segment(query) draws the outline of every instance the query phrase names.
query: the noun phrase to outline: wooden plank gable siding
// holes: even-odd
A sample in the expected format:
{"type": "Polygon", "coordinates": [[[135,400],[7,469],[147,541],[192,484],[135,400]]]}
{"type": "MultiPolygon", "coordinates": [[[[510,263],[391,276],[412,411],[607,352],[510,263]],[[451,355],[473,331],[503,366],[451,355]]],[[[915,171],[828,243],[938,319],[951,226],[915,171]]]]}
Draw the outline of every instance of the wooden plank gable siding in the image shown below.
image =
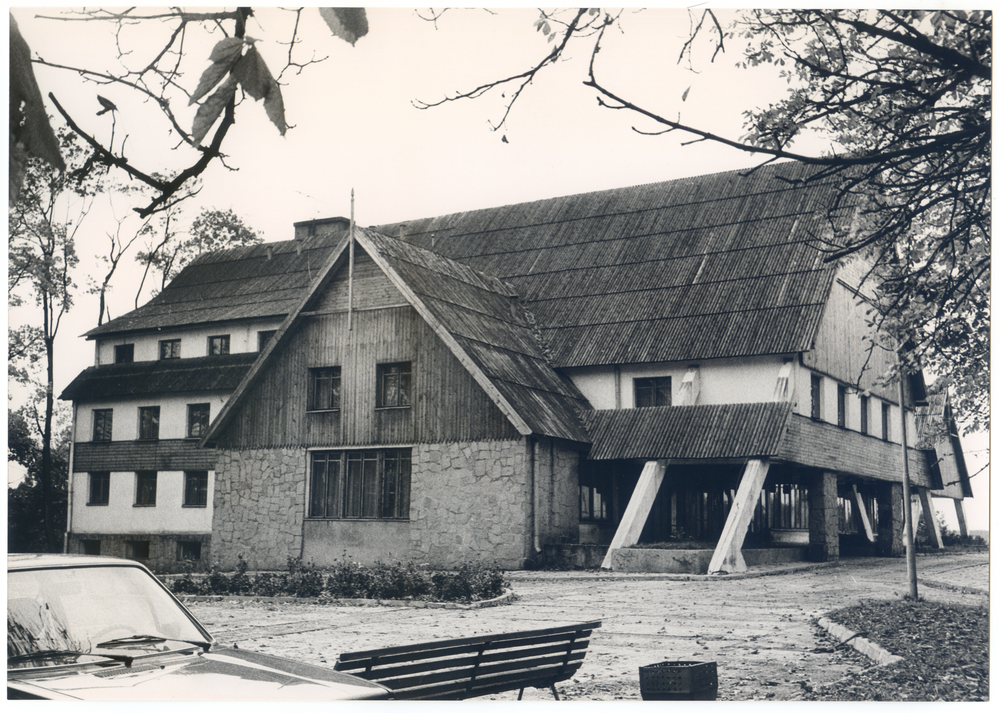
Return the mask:
{"type": "MultiPolygon", "coordinates": [[[[786,164],[761,168],[747,175],[731,172],[464,213],[378,228],[387,235],[404,235],[406,240],[511,283],[537,318],[545,338],[551,345],[554,364],[561,367],[791,353],[810,349],[835,268],[824,263],[816,247],[827,234],[826,208],[832,194],[832,184],[794,183],[808,175],[809,168],[786,164]]],[[[853,209],[846,205],[835,217],[847,221],[853,209]]]]}
{"type": "Polygon", "coordinates": [[[879,382],[880,378],[891,371],[896,359],[895,353],[879,345],[873,345],[873,339],[877,338],[875,331],[868,323],[870,306],[855,295],[853,289],[838,279],[833,286],[816,333],[813,349],[804,353],[802,359],[803,364],[813,370],[831,377],[843,383],[858,385],[862,391],[868,391],[891,403],[898,403],[898,388],[893,381],[887,384],[879,382]]]}
{"type": "Polygon", "coordinates": [[[240,402],[228,426],[218,435],[218,448],[243,449],[269,447],[327,447],[518,439],[519,434],[464,368],[410,306],[356,311],[353,316],[353,330],[347,330],[347,312],[323,314],[305,318],[240,402]],[[412,365],[411,407],[402,409],[375,409],[376,364],[409,361],[412,365]],[[307,369],[325,366],[341,366],[341,408],[338,412],[306,413],[307,369]]]}

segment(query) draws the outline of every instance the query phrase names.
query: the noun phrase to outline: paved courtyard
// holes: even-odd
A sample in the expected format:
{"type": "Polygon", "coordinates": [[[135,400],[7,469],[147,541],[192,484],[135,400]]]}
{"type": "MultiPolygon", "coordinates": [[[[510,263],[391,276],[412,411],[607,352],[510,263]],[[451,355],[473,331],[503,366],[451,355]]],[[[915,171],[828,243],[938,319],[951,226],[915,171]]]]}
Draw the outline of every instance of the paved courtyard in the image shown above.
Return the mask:
{"type": "MultiPolygon", "coordinates": [[[[339,652],[395,645],[407,642],[530,629],[601,619],[604,626],[595,631],[586,660],[575,678],[558,686],[561,697],[570,700],[639,700],[638,667],[665,660],[717,661],[721,700],[787,700],[797,698],[806,688],[829,683],[870,664],[857,656],[830,652],[831,642],[817,635],[814,618],[864,599],[898,599],[908,592],[904,559],[856,559],[796,571],[775,569],[768,577],[721,578],[565,572],[514,572],[509,575],[518,600],[506,605],[480,609],[444,609],[401,606],[318,606],[311,603],[232,600],[220,602],[196,602],[188,605],[222,643],[236,643],[243,648],[333,665],[339,652]]],[[[988,603],[988,553],[919,556],[917,562],[920,597],[928,600],[980,605],[988,603]]],[[[525,699],[551,700],[547,690],[525,691],[525,699]]],[[[516,692],[495,697],[502,700],[516,698],[516,692]]]]}

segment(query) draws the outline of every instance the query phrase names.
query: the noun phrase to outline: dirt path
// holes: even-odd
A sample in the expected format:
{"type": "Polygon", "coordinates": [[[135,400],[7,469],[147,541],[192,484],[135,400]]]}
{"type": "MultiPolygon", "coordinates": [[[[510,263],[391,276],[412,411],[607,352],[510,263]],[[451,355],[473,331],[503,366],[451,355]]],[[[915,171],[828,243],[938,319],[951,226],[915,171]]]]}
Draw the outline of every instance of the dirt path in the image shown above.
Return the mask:
{"type": "MultiPolygon", "coordinates": [[[[664,660],[717,661],[721,700],[785,700],[797,698],[806,688],[834,681],[868,664],[856,656],[815,651],[830,648],[811,622],[815,617],[865,598],[897,599],[907,592],[904,560],[858,559],[805,571],[744,579],[667,579],[651,576],[548,572],[510,574],[518,600],[510,605],[475,610],[380,607],[317,606],[311,603],[197,602],[189,606],[222,643],[237,643],[243,648],[333,665],[339,652],[401,644],[405,642],[493,633],[602,619],[603,627],[595,632],[585,663],[573,680],[559,685],[560,695],[569,700],[639,700],[638,667],[664,660]]],[[[926,556],[918,558],[919,594],[924,599],[982,605],[988,601],[988,554],[926,556]]],[[[549,692],[525,691],[525,699],[550,700],[549,692]]],[[[516,698],[516,692],[495,697],[500,700],[516,698]]]]}

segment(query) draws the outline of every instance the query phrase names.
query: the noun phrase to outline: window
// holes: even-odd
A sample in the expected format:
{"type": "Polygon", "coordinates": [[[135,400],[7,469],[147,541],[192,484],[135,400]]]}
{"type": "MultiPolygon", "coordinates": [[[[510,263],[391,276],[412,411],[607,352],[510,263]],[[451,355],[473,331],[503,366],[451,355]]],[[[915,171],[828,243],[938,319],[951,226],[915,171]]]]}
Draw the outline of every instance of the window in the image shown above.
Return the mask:
{"type": "Polygon", "coordinates": [[[340,367],[309,369],[307,408],[310,411],[331,410],[340,409],[341,373],[340,367]]]}
{"type": "Polygon", "coordinates": [[[870,407],[869,402],[869,397],[863,394],[860,398],[860,432],[863,434],[868,434],[869,430],[869,411],[870,407]]]}
{"type": "Polygon", "coordinates": [[[258,351],[263,351],[272,337],[276,334],[276,330],[265,330],[257,332],[258,340],[258,351]]]}
{"type": "Polygon", "coordinates": [[[208,352],[209,356],[228,355],[230,352],[230,335],[220,335],[218,336],[210,336],[208,339],[208,352]]]}
{"type": "Polygon", "coordinates": [[[187,436],[190,438],[199,438],[204,435],[207,431],[210,419],[210,404],[206,403],[200,404],[188,404],[188,413],[187,436]]]}
{"type": "Polygon", "coordinates": [[[846,427],[847,422],[846,413],[847,391],[845,386],[838,384],[837,387],[837,425],[843,428],[846,427]]]}
{"type": "Polygon", "coordinates": [[[163,340],[159,342],[159,351],[160,359],[180,359],[180,353],[181,339],[174,339],[172,340],[163,340]]]}
{"type": "Polygon", "coordinates": [[[87,505],[109,505],[110,478],[110,472],[93,472],[89,474],[89,489],[87,505]]]}
{"type": "Polygon", "coordinates": [[[185,471],[184,476],[184,496],[183,507],[192,507],[203,508],[207,507],[208,479],[208,471],[185,471]]]}
{"type": "Polygon", "coordinates": [[[655,377],[653,378],[640,378],[634,379],[635,403],[636,408],[667,406],[671,406],[671,377],[655,377]]]}
{"type": "Polygon", "coordinates": [[[139,407],[139,440],[156,440],[159,436],[159,422],[160,410],[159,406],[153,406],[149,407],[139,407]]]}
{"type": "Polygon", "coordinates": [[[580,519],[590,521],[606,521],[611,518],[612,484],[610,473],[599,471],[595,465],[588,464],[581,467],[580,476],[580,519]]]}
{"type": "Polygon", "coordinates": [[[311,462],[309,516],[316,518],[349,519],[388,519],[405,520],[409,518],[411,454],[409,449],[395,449],[372,451],[339,451],[313,452],[311,462]]]}
{"type": "Polygon", "coordinates": [[[89,555],[97,556],[101,554],[101,540],[86,539],[88,540],[80,540],[80,554],[89,555]]]}
{"type": "Polygon", "coordinates": [[[177,541],[177,559],[181,561],[191,560],[196,561],[201,560],[201,547],[202,543],[199,541],[177,541]]]}
{"type": "Polygon", "coordinates": [[[150,544],[148,540],[125,540],[125,555],[127,559],[140,560],[149,559],[150,553],[150,544]]]}
{"type": "Polygon", "coordinates": [[[113,409],[95,409],[93,412],[93,441],[97,442],[112,441],[113,409]]]}
{"type": "Polygon", "coordinates": [[[816,375],[811,375],[811,417],[818,420],[822,418],[822,406],[821,402],[822,388],[822,378],[816,375]]]}
{"type": "Polygon", "coordinates": [[[882,434],[882,440],[886,441],[890,441],[890,405],[887,403],[882,403],[881,408],[882,434]]]}
{"type": "Polygon", "coordinates": [[[136,474],[135,506],[148,507],[156,505],[157,475],[157,471],[138,471],[136,474]]]}
{"type": "Polygon", "coordinates": [[[123,345],[116,345],[114,349],[114,359],[116,364],[125,363],[132,363],[134,360],[134,344],[125,344],[123,345]]]}
{"type": "Polygon", "coordinates": [[[410,407],[411,379],[411,365],[408,361],[399,363],[377,365],[377,384],[376,407],[382,408],[403,407],[410,407]]]}

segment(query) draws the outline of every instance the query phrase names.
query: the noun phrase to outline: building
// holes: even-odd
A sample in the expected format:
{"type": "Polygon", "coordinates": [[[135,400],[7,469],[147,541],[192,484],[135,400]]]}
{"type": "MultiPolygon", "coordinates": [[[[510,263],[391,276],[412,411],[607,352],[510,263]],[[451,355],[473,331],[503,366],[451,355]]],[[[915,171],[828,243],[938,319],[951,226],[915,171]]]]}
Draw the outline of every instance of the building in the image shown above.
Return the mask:
{"type": "MultiPolygon", "coordinates": [[[[772,556],[836,560],[842,546],[890,555],[902,552],[902,431],[907,429],[909,476],[933,527],[933,496],[960,500],[971,495],[958,441],[941,428],[954,422],[943,399],[928,403],[920,377],[907,379],[903,405],[895,386],[880,383],[895,356],[875,343],[866,322],[864,266],[827,264],[819,247],[831,236],[826,209],[834,187],[823,182],[797,182],[805,169],[787,164],[509,206],[352,231],[344,218],[296,223],[294,240],[202,255],[147,305],[89,332],[98,357],[62,394],[73,401],[75,426],[68,549],[138,557],[168,571],[186,557],[232,566],[241,553],[254,567],[273,568],[299,557],[323,566],[347,555],[362,561],[400,560],[444,566],[485,559],[509,568],[534,566],[553,556],[623,569],[651,566],[629,546],[641,542],[690,543],[701,559],[654,566],[732,572],[772,556]]],[[[853,210],[846,206],[834,219],[850,222],[853,210]]]]}

